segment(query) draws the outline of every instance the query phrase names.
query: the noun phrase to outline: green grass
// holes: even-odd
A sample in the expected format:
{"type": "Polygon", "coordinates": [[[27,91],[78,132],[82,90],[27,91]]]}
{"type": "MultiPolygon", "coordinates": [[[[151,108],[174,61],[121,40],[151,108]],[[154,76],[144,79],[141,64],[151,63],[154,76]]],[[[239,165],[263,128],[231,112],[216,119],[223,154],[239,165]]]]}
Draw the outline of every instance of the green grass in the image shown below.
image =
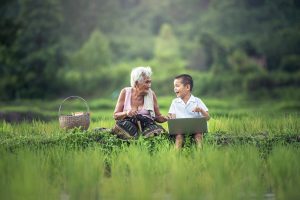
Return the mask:
{"type": "Polygon", "coordinates": [[[2,199],[58,199],[64,196],[73,199],[160,199],[168,198],[175,199],[263,199],[266,193],[273,193],[277,199],[294,199],[299,196],[300,172],[300,166],[298,161],[299,149],[294,147],[276,146],[266,161],[261,159],[258,150],[252,146],[236,146],[219,148],[212,146],[207,146],[201,151],[193,149],[189,152],[177,152],[167,144],[162,144],[157,152],[151,155],[143,143],[136,143],[129,146],[123,146],[117,151],[108,156],[104,154],[101,148],[93,146],[84,149],[76,148],[71,150],[62,145],[51,148],[42,148],[33,150],[29,148],[24,148],[12,153],[1,150],[0,173],[1,177],[0,192],[2,199]]]}
{"type": "MultiPolygon", "coordinates": [[[[267,115],[262,113],[252,113],[248,115],[241,115],[240,117],[222,116],[212,116],[209,122],[209,133],[212,134],[218,133],[236,135],[255,135],[259,134],[280,135],[298,134],[300,129],[299,121],[300,117],[298,113],[282,114],[271,114],[267,115]]],[[[17,124],[13,124],[4,122],[0,122],[0,132],[1,130],[0,139],[2,140],[21,137],[44,137],[42,138],[52,137],[58,135],[65,135],[66,133],[60,129],[58,120],[53,120],[49,122],[36,121],[30,122],[22,122],[17,124]]],[[[100,127],[112,128],[114,125],[114,120],[108,116],[112,113],[107,112],[105,117],[92,118],[89,130],[91,131],[95,128],[100,127]]],[[[167,123],[162,123],[163,127],[167,130],[167,123]]]]}
{"type": "MultiPolygon", "coordinates": [[[[165,135],[148,139],[140,138],[134,141],[128,142],[118,139],[108,131],[102,132],[92,131],[97,127],[103,127],[112,128],[114,124],[112,117],[114,102],[107,100],[91,100],[92,121],[88,131],[73,130],[68,131],[60,130],[56,111],[58,101],[46,103],[39,102],[40,112],[44,114],[44,109],[53,116],[52,120],[47,122],[38,121],[14,123],[0,122],[0,199],[187,199],[266,199],[270,195],[277,199],[297,199],[300,194],[298,189],[300,185],[299,140],[299,111],[297,105],[294,101],[284,102],[272,102],[264,103],[250,102],[209,99],[204,99],[209,108],[212,117],[209,123],[209,131],[203,142],[203,149],[196,149],[191,139],[186,137],[184,148],[179,152],[174,150],[174,142],[165,135]]],[[[26,113],[26,108],[30,108],[30,102],[14,104],[2,104],[4,110],[22,108],[26,113]]],[[[167,113],[171,97],[166,97],[159,100],[163,114],[167,113]]],[[[75,103],[71,109],[79,109],[75,103]]],[[[162,124],[167,130],[167,123],[162,124]]]]}

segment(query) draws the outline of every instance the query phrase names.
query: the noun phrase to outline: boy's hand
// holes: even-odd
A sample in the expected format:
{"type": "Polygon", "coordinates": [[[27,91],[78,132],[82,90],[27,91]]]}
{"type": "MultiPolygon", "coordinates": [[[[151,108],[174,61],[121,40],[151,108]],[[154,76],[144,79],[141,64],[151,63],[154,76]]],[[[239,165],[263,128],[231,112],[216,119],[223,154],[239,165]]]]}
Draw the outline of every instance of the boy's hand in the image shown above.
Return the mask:
{"type": "Polygon", "coordinates": [[[197,106],[194,108],[195,109],[191,111],[194,112],[199,112],[203,113],[204,110],[201,108],[197,106]]]}
{"type": "Polygon", "coordinates": [[[201,112],[201,113],[208,121],[210,118],[209,113],[201,108],[197,106],[198,107],[194,107],[196,108],[192,111],[195,112],[201,112]]]}

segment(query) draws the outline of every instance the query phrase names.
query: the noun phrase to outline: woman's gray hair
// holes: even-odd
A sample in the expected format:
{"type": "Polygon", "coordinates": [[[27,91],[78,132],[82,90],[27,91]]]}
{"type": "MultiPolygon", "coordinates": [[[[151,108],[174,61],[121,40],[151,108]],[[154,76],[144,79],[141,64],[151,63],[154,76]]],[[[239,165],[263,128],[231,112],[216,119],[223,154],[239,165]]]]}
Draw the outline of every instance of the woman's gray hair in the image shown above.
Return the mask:
{"type": "Polygon", "coordinates": [[[131,87],[134,87],[137,80],[138,84],[139,83],[143,82],[144,78],[147,77],[151,77],[152,73],[151,67],[147,66],[147,67],[140,66],[142,67],[137,67],[132,69],[131,74],[131,79],[130,81],[131,87]]]}
{"type": "Polygon", "coordinates": [[[151,77],[152,73],[152,71],[150,67],[149,66],[145,67],[143,66],[139,66],[141,67],[137,67],[133,69],[132,68],[131,75],[131,87],[134,87],[136,82],[141,83],[144,79],[144,77],[151,77]]]}

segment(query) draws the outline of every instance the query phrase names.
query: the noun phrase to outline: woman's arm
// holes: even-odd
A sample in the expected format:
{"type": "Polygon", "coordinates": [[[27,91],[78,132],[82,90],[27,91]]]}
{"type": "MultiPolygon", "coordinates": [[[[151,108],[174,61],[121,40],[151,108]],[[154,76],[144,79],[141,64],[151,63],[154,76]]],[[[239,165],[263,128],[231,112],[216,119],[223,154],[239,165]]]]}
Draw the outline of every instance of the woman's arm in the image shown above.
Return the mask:
{"type": "Polygon", "coordinates": [[[113,116],[115,120],[125,119],[123,118],[127,117],[127,113],[123,111],[125,99],[126,91],[125,89],[121,89],[123,90],[121,91],[117,102],[115,108],[113,116]]]}
{"type": "Polygon", "coordinates": [[[161,123],[166,122],[167,120],[167,118],[163,116],[160,112],[157,100],[156,94],[153,92],[154,109],[155,115],[155,121],[161,123]]]}

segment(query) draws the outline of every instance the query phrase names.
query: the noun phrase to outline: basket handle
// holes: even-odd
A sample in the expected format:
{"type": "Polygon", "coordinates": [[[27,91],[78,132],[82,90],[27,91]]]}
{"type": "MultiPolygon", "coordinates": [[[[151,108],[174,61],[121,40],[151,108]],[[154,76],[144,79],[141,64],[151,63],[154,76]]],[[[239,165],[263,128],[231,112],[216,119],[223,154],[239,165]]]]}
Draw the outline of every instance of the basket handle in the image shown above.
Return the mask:
{"type": "Polygon", "coordinates": [[[89,112],[89,107],[86,101],[86,100],[79,96],[70,96],[66,98],[62,101],[62,102],[59,107],[59,113],[58,113],[60,117],[61,113],[61,108],[64,102],[69,99],[72,98],[77,98],[83,101],[84,102],[87,109],[88,114],[89,112]]]}

